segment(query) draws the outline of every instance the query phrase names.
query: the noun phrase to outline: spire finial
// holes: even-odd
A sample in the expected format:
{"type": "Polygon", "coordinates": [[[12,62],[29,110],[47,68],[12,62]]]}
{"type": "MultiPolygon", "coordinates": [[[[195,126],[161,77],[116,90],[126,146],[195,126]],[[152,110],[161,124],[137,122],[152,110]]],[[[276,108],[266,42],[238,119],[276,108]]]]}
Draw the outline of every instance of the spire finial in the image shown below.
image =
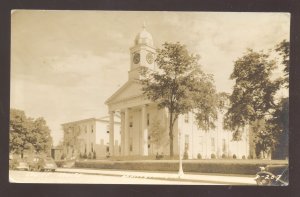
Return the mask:
{"type": "Polygon", "coordinates": [[[146,24],[144,20],[143,22],[143,27],[142,25],[143,29],[146,29],[146,24]]]}

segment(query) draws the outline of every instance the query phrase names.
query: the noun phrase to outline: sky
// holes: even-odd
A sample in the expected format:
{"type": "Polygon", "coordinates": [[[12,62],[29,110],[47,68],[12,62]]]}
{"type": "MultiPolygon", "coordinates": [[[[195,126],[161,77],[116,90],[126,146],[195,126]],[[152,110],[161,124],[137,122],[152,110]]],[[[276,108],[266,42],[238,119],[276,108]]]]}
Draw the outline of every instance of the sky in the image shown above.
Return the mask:
{"type": "MultiPolygon", "coordinates": [[[[127,81],[130,64],[130,57],[129,48],[133,46],[135,37],[142,29],[142,25],[145,21],[147,31],[152,34],[155,47],[160,48],[164,42],[179,42],[186,45],[189,51],[200,56],[200,64],[206,73],[213,74],[217,90],[231,93],[234,82],[229,77],[234,67],[234,61],[245,53],[247,48],[251,48],[257,51],[270,49],[283,40],[289,40],[290,28],[290,17],[289,13],[201,12],[160,12],[104,11],[74,11],[14,10],[11,15],[11,108],[24,110],[27,116],[35,118],[44,117],[50,127],[55,146],[62,139],[63,135],[61,124],[66,122],[95,117],[100,117],[108,115],[108,109],[104,102],[108,98],[127,81]]],[[[280,68],[275,73],[276,77],[282,75],[280,68]]]]}

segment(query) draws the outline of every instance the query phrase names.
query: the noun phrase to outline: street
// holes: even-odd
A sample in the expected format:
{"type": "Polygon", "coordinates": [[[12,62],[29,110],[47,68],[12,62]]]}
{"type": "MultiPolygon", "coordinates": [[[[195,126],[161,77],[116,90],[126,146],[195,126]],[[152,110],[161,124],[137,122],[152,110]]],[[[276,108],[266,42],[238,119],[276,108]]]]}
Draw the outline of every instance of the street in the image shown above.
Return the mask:
{"type": "Polygon", "coordinates": [[[168,185],[256,185],[252,177],[242,177],[226,176],[204,175],[185,175],[182,179],[178,179],[177,174],[163,173],[132,172],[111,171],[107,170],[73,169],[57,169],[57,172],[43,172],[21,171],[9,171],[9,178],[10,182],[19,183],[53,183],[58,184],[62,183],[77,184],[145,184],[168,185]]]}

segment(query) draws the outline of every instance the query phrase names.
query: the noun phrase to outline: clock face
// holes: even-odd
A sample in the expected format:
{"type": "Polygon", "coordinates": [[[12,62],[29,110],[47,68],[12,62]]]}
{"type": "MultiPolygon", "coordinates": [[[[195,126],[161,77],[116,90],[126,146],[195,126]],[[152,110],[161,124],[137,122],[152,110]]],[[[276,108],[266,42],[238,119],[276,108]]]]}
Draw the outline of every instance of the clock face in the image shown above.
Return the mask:
{"type": "Polygon", "coordinates": [[[133,56],[133,63],[136,64],[140,62],[140,54],[139,53],[135,53],[133,56]]]}
{"type": "Polygon", "coordinates": [[[153,54],[152,53],[148,53],[146,56],[146,59],[149,64],[152,64],[154,60],[153,54]]]}

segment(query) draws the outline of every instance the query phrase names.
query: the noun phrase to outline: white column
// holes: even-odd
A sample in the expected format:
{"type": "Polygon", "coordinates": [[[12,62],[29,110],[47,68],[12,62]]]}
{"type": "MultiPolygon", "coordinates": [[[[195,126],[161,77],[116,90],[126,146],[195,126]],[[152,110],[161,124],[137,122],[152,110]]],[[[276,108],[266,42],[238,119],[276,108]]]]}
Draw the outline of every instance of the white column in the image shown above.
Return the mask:
{"type": "Polygon", "coordinates": [[[110,111],[109,114],[109,148],[110,156],[113,156],[114,154],[114,111],[110,111]]]}
{"type": "Polygon", "coordinates": [[[142,155],[144,156],[148,156],[148,133],[147,122],[147,118],[146,105],[143,105],[142,108],[142,117],[141,119],[142,125],[141,129],[142,127],[142,155]]]}
{"type": "Polygon", "coordinates": [[[123,112],[121,112],[121,155],[124,156],[125,154],[125,113],[123,112]]]}
{"type": "Polygon", "coordinates": [[[127,157],[129,154],[129,110],[127,107],[125,110],[125,114],[124,129],[124,153],[127,157]]]}

